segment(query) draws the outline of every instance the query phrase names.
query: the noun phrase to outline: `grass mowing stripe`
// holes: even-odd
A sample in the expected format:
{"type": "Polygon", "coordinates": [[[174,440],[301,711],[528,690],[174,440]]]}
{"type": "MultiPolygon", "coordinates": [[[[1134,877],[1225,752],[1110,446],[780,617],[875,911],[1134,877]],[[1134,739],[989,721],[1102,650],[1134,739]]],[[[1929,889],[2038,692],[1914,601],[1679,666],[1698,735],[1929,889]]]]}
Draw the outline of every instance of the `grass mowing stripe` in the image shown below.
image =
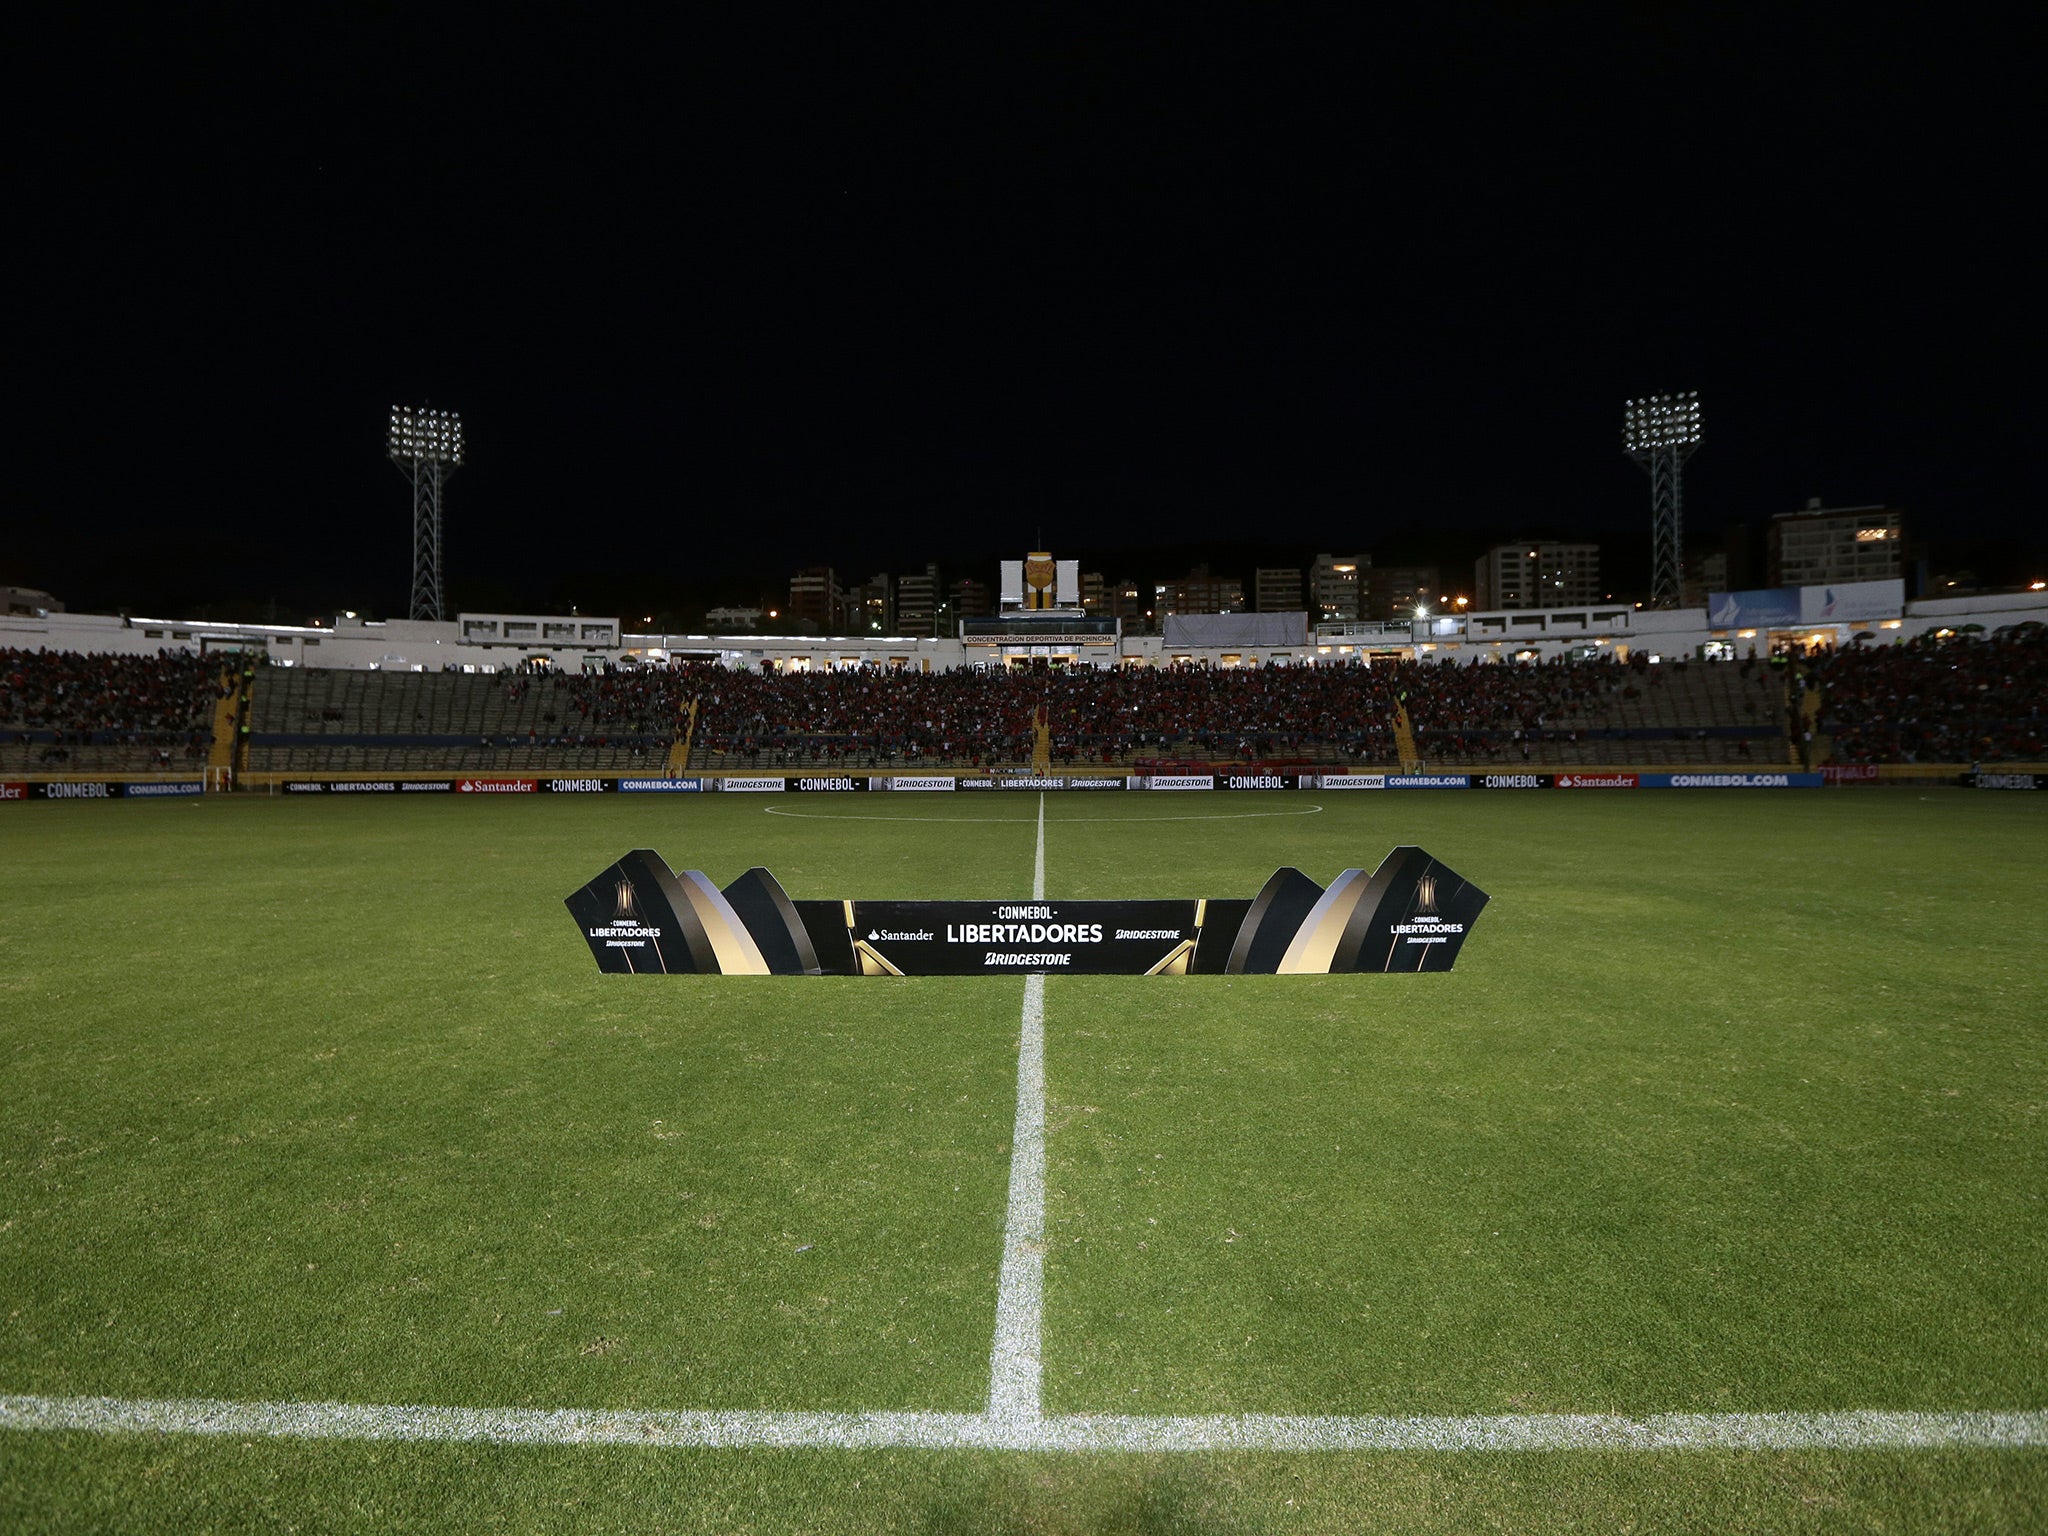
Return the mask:
{"type": "MultiPolygon", "coordinates": [[[[1016,1113],[1009,1192],[991,1361],[990,1419],[1008,1425],[1027,1425],[1041,1418],[1044,1209],[1045,1205],[1044,976],[1035,973],[1026,977],[1021,1019],[1016,1113]]],[[[1045,888],[1044,794],[1039,797],[1032,900],[1043,901],[1045,888]]]]}
{"type": "Polygon", "coordinates": [[[972,1449],[1087,1452],[1550,1451],[1718,1451],[2020,1449],[2048,1446],[2048,1412],[1857,1412],[1792,1414],[1536,1415],[1441,1417],[1193,1416],[1074,1416],[1020,1420],[957,1413],[697,1412],[665,1410],[499,1409],[207,1400],[138,1400],[0,1396],[0,1429],[114,1433],[573,1446],[627,1445],[676,1448],[972,1449]]]}

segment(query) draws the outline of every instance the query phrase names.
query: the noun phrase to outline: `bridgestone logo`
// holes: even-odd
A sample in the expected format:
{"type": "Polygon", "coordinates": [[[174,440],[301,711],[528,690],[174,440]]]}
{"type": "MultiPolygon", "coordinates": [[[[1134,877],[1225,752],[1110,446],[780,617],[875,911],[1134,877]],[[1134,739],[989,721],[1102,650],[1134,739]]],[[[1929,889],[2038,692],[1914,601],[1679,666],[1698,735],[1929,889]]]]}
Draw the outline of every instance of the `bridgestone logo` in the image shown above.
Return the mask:
{"type": "Polygon", "coordinates": [[[898,777],[887,781],[895,791],[953,791],[956,786],[953,777],[898,777]]]}
{"type": "Polygon", "coordinates": [[[786,790],[786,781],[779,777],[729,777],[720,781],[720,788],[727,792],[782,792],[786,790]]]}

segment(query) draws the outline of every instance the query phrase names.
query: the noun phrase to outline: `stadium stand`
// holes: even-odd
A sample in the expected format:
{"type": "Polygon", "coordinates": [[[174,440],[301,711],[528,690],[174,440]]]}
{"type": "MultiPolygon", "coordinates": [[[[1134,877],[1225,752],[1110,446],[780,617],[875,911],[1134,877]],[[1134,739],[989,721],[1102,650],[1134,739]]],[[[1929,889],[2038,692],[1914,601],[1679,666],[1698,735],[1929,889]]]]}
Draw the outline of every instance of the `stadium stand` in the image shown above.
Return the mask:
{"type": "Polygon", "coordinates": [[[0,773],[196,773],[204,766],[212,737],[216,700],[233,690],[240,659],[177,653],[128,656],[0,649],[0,773]]]}
{"type": "Polygon", "coordinates": [[[1730,664],[1626,668],[1609,663],[1473,668],[1396,664],[1254,669],[1150,668],[915,673],[871,668],[773,675],[691,664],[662,669],[516,677],[409,673],[272,672],[258,691],[250,769],[284,772],[632,772],[661,768],[696,704],[690,771],[837,770],[963,770],[1030,764],[1042,717],[1049,763],[1063,767],[1138,767],[1163,761],[1376,766],[1398,764],[1397,701],[1410,706],[1418,751],[1434,762],[1689,763],[1786,760],[1783,683],[1770,669],[1730,664]]]}
{"type": "Polygon", "coordinates": [[[1807,676],[1820,693],[1819,724],[1822,750],[1836,762],[1853,764],[2041,761],[2048,756],[2048,626],[2025,624],[1986,638],[1960,634],[1885,647],[1851,646],[1831,653],[1813,665],[1807,676]]]}
{"type": "Polygon", "coordinates": [[[1218,669],[1200,667],[921,672],[875,668],[767,673],[697,663],[568,674],[528,671],[495,674],[258,667],[238,656],[117,656],[0,650],[0,773],[198,772],[224,719],[246,734],[244,769],[275,774],[644,773],[677,767],[688,740],[688,771],[964,771],[1030,765],[1043,737],[1043,761],[1060,769],[1205,764],[1393,767],[1404,755],[1397,723],[1405,710],[1413,758],[1430,766],[1783,765],[1800,759],[1809,725],[1815,763],[2005,762],[2048,758],[2048,628],[2030,623],[1987,638],[1960,635],[1885,647],[1850,646],[1793,670],[1761,662],[1585,662],[1475,666],[1394,663],[1218,669]]]}

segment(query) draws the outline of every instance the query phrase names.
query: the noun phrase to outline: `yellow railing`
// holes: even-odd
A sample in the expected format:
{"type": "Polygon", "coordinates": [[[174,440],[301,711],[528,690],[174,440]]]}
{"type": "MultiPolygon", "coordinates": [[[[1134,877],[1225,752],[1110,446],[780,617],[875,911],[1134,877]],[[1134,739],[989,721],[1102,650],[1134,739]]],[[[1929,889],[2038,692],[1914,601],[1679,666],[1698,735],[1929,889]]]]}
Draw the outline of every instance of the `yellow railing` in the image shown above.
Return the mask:
{"type": "Polygon", "coordinates": [[[1413,773],[1420,767],[1420,757],[1415,740],[1410,717],[1404,702],[1397,701],[1394,718],[1394,728],[1397,752],[1402,772],[1413,773]]]}
{"type": "Polygon", "coordinates": [[[682,771],[687,765],[692,747],[699,702],[693,697],[688,703],[680,722],[683,727],[681,737],[671,744],[667,761],[667,770],[672,776],[682,771]]]}

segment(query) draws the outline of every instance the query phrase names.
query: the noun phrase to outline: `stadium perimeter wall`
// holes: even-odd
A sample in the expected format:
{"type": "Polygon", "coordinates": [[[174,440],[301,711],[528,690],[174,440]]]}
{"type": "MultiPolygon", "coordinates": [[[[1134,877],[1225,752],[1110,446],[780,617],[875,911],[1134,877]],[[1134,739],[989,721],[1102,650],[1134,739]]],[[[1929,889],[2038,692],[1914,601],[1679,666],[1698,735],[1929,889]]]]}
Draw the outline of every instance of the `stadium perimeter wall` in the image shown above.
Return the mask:
{"type": "MultiPolygon", "coordinates": [[[[989,660],[989,649],[952,640],[857,637],[784,638],[747,635],[622,634],[612,625],[613,644],[599,645],[576,640],[483,644],[464,637],[498,616],[463,614],[455,622],[370,621],[344,616],[320,626],[267,625],[66,613],[0,616],[0,648],[139,655],[173,650],[261,652],[278,664],[355,669],[504,671],[536,656],[565,673],[677,657],[720,660],[733,667],[816,670],[864,663],[938,672],[989,660]]],[[[1370,637],[1326,633],[1303,645],[1234,649],[1168,646],[1160,636],[1124,636],[1091,661],[1165,665],[1184,660],[1209,665],[1341,662],[1374,653],[1409,653],[1429,663],[1472,664],[1528,656],[1547,661],[1595,646],[1688,659],[1713,640],[1764,653],[1777,631],[1715,629],[1703,608],[1662,611],[1630,610],[1603,624],[1588,609],[1476,614],[1433,620],[1422,637],[1381,631],[1370,637]],[[1504,621],[1508,637],[1495,637],[1493,622],[1504,621]]],[[[1974,625],[1987,634],[2017,623],[2048,622],[2048,591],[1908,602],[1896,618],[1803,626],[1798,635],[1844,645],[1863,635],[1879,645],[1974,625]]],[[[602,631],[611,621],[561,621],[602,631]]]]}

